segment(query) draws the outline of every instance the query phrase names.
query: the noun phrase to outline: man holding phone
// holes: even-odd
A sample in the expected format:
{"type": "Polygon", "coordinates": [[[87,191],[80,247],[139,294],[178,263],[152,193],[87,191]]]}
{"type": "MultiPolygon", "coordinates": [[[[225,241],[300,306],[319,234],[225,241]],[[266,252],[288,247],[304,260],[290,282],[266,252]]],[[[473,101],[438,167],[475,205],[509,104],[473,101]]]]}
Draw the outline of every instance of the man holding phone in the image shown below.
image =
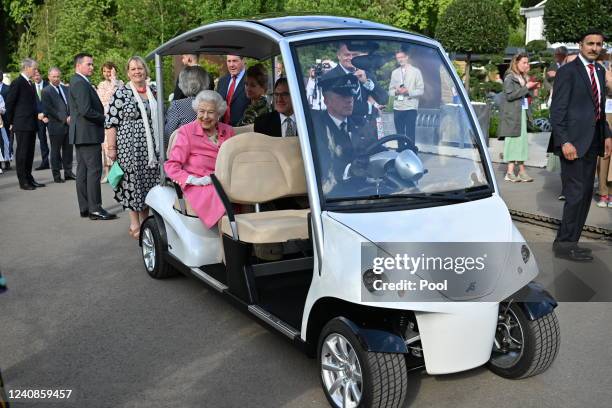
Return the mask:
{"type": "Polygon", "coordinates": [[[394,97],[393,107],[394,121],[396,133],[406,135],[414,142],[416,142],[415,138],[417,111],[419,103],[419,97],[424,94],[424,84],[421,72],[419,69],[410,64],[408,52],[406,49],[401,49],[396,52],[395,57],[399,67],[392,71],[389,86],[389,95],[394,97]]]}

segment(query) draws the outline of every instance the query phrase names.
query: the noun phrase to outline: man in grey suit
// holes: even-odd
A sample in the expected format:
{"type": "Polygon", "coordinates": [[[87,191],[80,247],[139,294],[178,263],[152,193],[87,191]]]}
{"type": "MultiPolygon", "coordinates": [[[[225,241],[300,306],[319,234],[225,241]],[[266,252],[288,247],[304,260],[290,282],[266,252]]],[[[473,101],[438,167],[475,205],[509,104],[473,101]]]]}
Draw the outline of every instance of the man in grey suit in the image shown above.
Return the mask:
{"type": "Polygon", "coordinates": [[[88,217],[92,220],[108,220],[116,218],[116,215],[109,213],[102,208],[101,190],[100,183],[102,171],[101,150],[101,144],[104,139],[104,109],[95,89],[89,80],[94,68],[92,54],[80,53],[75,56],[74,61],[76,74],[70,79],[69,110],[71,117],[69,125],[69,137],[70,143],[75,145],[78,163],[76,182],[77,196],[81,217],[88,217]]]}
{"type": "Polygon", "coordinates": [[[63,164],[64,176],[66,180],[76,180],[75,176],[72,172],[73,152],[73,148],[69,141],[68,133],[70,118],[68,104],[69,92],[69,88],[61,84],[61,71],[56,67],[52,67],[48,73],[49,85],[42,90],[41,95],[41,99],[43,106],[43,111],[48,119],[47,130],[48,128],[51,145],[51,153],[50,158],[53,177],[56,183],[64,183],[59,170],[63,164]]]}

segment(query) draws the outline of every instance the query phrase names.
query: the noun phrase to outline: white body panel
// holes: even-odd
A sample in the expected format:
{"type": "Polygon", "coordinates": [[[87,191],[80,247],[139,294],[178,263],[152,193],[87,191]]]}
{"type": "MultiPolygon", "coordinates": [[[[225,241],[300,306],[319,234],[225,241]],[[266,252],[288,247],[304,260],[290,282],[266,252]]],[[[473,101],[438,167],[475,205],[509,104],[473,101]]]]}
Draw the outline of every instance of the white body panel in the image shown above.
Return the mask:
{"type": "Polygon", "coordinates": [[[497,319],[497,301],[491,302],[486,299],[503,299],[523,287],[537,275],[537,266],[532,256],[526,265],[521,258],[520,247],[525,241],[513,225],[506,206],[498,195],[489,198],[463,203],[403,211],[370,213],[322,213],[322,221],[324,236],[324,256],[320,275],[316,263],[311,287],[307,299],[303,315],[301,336],[305,341],[310,311],[317,300],[327,297],[335,298],[352,303],[380,308],[383,314],[385,308],[416,311],[417,315],[427,371],[436,374],[457,372],[482,365],[490,358],[497,319]],[[501,273],[494,291],[476,302],[450,302],[440,294],[439,301],[362,302],[361,242],[379,242],[514,242],[505,260],[506,268],[501,273]]]}
{"type": "Polygon", "coordinates": [[[169,251],[185,265],[189,267],[198,267],[205,265],[220,263],[222,246],[217,228],[210,229],[206,228],[199,218],[195,217],[184,216],[173,208],[176,197],[176,191],[170,186],[155,186],[148,194],[146,198],[146,204],[160,215],[164,221],[168,241],[169,251]]]}

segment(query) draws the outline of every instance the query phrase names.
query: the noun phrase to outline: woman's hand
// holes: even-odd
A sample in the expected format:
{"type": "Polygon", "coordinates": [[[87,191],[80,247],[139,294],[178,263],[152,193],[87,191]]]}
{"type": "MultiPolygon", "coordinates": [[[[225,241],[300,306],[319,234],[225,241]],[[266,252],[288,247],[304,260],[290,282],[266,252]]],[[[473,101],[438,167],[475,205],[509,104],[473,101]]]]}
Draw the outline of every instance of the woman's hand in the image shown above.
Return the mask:
{"type": "Polygon", "coordinates": [[[539,82],[535,81],[528,81],[526,85],[528,89],[532,89],[540,87],[539,86],[539,82]]]}
{"type": "Polygon", "coordinates": [[[192,176],[194,175],[189,175],[186,181],[186,184],[190,184],[196,186],[202,186],[211,184],[212,180],[209,176],[198,177],[192,176]]]}
{"type": "Polygon", "coordinates": [[[117,152],[116,147],[112,148],[107,148],[106,152],[106,156],[110,159],[108,160],[115,161],[117,158],[117,152]]]}

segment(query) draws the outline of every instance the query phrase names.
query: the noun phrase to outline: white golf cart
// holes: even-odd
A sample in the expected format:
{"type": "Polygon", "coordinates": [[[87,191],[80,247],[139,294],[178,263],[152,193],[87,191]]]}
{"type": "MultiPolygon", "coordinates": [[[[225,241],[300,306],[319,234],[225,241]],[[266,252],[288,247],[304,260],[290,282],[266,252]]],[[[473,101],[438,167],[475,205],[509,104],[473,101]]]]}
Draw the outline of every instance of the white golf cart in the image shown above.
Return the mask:
{"type": "MultiPolygon", "coordinates": [[[[150,276],[159,280],[180,271],[195,276],[301,346],[318,360],[323,391],[333,407],[400,407],[405,402],[409,370],[424,368],[430,374],[454,373],[483,365],[505,378],[525,378],[548,369],[559,348],[559,330],[552,297],[532,281],[539,272],[533,255],[512,220],[499,192],[480,127],[460,81],[440,44],[432,39],[368,21],[324,16],[304,16],[242,21],[224,21],[206,25],[176,37],[151,53],[157,64],[157,84],[162,85],[162,57],[186,53],[239,55],[264,61],[282,56],[295,114],[298,137],[272,137],[241,129],[220,148],[213,183],[227,210],[218,228],[207,229],[191,210],[180,189],[162,174],[162,184],[151,190],[146,199],[153,215],[141,226],[141,245],[145,268],[150,276]],[[349,154],[328,125],[335,103],[327,93],[328,112],[310,104],[306,86],[312,66],[315,89],[329,76],[320,60],[344,58],[345,73],[360,69],[360,87],[349,86],[356,112],[358,98],[366,113],[349,112],[349,123],[363,121],[346,135],[370,140],[366,145],[353,145],[349,154]],[[454,268],[423,268],[409,274],[396,261],[410,253],[425,260],[431,253],[453,253],[454,268]],[[410,68],[400,68],[409,92],[402,97],[391,91],[388,104],[377,101],[375,89],[388,93],[392,71],[397,70],[397,50],[409,56],[410,68]],[[415,136],[397,131],[397,118],[412,109],[415,136]],[[465,255],[479,252],[486,258],[486,268],[465,271],[465,255]],[[421,95],[411,96],[408,71],[421,73],[424,89],[421,95]],[[234,214],[234,204],[245,205],[253,211],[234,214]],[[296,205],[278,209],[281,198],[296,205]]],[[[163,106],[163,90],[158,87],[159,108],[163,106]]]]}

